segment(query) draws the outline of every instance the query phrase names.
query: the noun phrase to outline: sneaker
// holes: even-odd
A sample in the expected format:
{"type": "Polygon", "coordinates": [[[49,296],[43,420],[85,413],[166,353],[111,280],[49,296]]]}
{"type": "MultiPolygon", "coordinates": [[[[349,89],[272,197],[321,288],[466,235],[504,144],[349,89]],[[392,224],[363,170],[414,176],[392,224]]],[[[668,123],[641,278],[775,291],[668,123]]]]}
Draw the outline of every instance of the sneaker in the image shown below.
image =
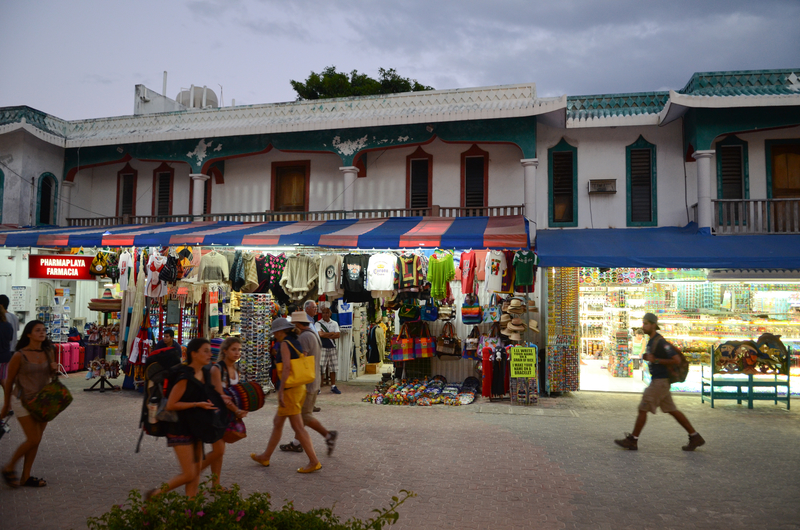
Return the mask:
{"type": "Polygon", "coordinates": [[[625,439],[618,439],[613,441],[617,444],[625,449],[632,450],[638,450],[638,440],[633,437],[630,433],[626,433],[625,439]]]}
{"type": "Polygon", "coordinates": [[[301,453],[304,451],[303,450],[302,446],[298,445],[294,445],[294,444],[290,442],[291,443],[279,445],[280,450],[286,452],[294,452],[301,453]]]}
{"type": "Polygon", "coordinates": [[[705,444],[705,441],[699,433],[689,436],[689,442],[686,446],[682,446],[682,450],[687,451],[693,451],[697,448],[705,444]]]}
{"type": "Polygon", "coordinates": [[[329,431],[329,438],[326,438],[325,442],[328,450],[328,456],[330,456],[335,449],[336,441],[338,437],[338,431],[329,431]]]}
{"type": "Polygon", "coordinates": [[[336,386],[332,386],[331,389],[331,393],[337,394],[341,394],[341,392],[336,386]]]}

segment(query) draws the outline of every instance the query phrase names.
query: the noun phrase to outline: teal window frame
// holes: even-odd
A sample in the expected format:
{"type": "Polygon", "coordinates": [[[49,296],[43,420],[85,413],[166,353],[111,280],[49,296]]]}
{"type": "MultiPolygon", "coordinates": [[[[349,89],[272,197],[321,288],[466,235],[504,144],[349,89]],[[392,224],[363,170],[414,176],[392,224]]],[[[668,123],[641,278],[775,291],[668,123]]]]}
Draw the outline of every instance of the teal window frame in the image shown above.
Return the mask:
{"type": "Polygon", "coordinates": [[[772,146],[779,145],[800,144],[800,139],[794,138],[796,139],[780,139],[766,140],[764,144],[765,148],[765,158],[766,156],[765,164],[767,188],[767,199],[773,199],[772,167],[771,163],[772,155],[772,146]]]}
{"type": "Polygon", "coordinates": [[[641,134],[636,141],[626,147],[626,207],[627,226],[632,227],[649,227],[658,226],[657,203],[657,154],[656,145],[646,141],[641,134]],[[650,150],[650,158],[651,172],[650,176],[651,184],[651,221],[632,221],[632,173],[631,152],[635,149],[645,149],[650,150]]]}
{"type": "Polygon", "coordinates": [[[578,163],[577,154],[577,147],[570,145],[563,137],[558,144],[548,150],[548,185],[549,227],[578,227],[578,207],[577,184],[578,163]],[[573,173],[572,192],[573,196],[572,200],[573,214],[571,222],[558,222],[554,221],[554,187],[553,164],[553,154],[560,152],[568,152],[572,153],[573,159],[573,173]]]}
{"type": "Polygon", "coordinates": [[[53,184],[52,209],[52,214],[53,226],[58,226],[58,213],[57,209],[58,201],[58,179],[52,173],[46,172],[39,176],[37,188],[36,217],[36,226],[47,226],[48,224],[40,222],[42,194],[42,185],[45,179],[52,179],[53,184]]]}
{"type": "Polygon", "coordinates": [[[722,164],[722,159],[720,151],[720,147],[731,146],[742,146],[742,162],[743,184],[743,200],[747,200],[750,198],[749,193],[749,163],[748,142],[740,139],[734,135],[730,135],[722,140],[717,142],[715,148],[715,153],[717,169],[717,199],[723,199],[722,164]]]}

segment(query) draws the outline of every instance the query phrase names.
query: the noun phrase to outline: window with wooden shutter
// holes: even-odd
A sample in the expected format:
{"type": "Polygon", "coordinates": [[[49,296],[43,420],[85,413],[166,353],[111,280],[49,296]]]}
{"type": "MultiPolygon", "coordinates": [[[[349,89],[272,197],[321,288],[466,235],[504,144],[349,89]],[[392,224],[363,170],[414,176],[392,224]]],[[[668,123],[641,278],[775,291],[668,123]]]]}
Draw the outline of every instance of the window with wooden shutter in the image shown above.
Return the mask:
{"type": "Polygon", "coordinates": [[[549,204],[549,220],[550,226],[577,226],[578,219],[576,186],[577,178],[577,148],[569,144],[563,137],[558,144],[548,150],[549,204]]]}
{"type": "Polygon", "coordinates": [[[116,216],[131,215],[136,215],[136,200],[138,172],[128,163],[118,172],[116,216]]]}
{"type": "Polygon", "coordinates": [[[310,161],[296,161],[294,162],[272,162],[272,205],[271,210],[279,212],[308,212],[308,191],[310,168],[310,161]]]}
{"type": "Polygon", "coordinates": [[[720,163],[721,195],[722,199],[744,199],[744,178],[743,167],[742,146],[722,146],[718,149],[720,156],[720,163]]]}
{"type": "Polygon", "coordinates": [[[471,216],[477,216],[486,215],[484,209],[488,204],[487,192],[488,188],[488,170],[489,154],[474,144],[470,149],[461,155],[462,180],[462,193],[461,204],[462,208],[473,209],[462,212],[462,215],[471,216]]]}
{"type": "Polygon", "coordinates": [[[171,215],[171,193],[172,175],[169,173],[159,173],[157,180],[158,184],[154,192],[156,195],[156,204],[155,215],[160,216],[166,216],[171,215]]]}
{"type": "Polygon", "coordinates": [[[429,163],[427,159],[411,160],[410,190],[409,207],[414,209],[429,208],[429,163]]]}
{"type": "Polygon", "coordinates": [[[657,226],[657,213],[656,162],[656,146],[648,142],[640,135],[636,142],[626,147],[627,214],[627,226],[657,226]]]}
{"type": "Polygon", "coordinates": [[[717,198],[724,201],[716,204],[716,214],[719,218],[719,223],[727,225],[734,224],[747,224],[747,210],[746,203],[740,202],[749,198],[748,165],[748,144],[734,135],[730,135],[716,143],[717,183],[717,198]]]}

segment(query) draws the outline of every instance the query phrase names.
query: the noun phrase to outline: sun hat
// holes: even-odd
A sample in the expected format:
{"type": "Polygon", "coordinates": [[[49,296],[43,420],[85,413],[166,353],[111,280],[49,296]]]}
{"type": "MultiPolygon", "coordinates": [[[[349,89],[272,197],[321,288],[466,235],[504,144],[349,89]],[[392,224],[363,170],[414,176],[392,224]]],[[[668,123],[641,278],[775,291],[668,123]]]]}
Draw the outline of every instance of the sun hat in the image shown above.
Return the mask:
{"type": "Polygon", "coordinates": [[[115,298],[110,288],[106,288],[101,298],[103,300],[115,300],[115,298]]]}
{"type": "Polygon", "coordinates": [[[504,325],[510,322],[511,321],[511,317],[509,314],[505,313],[501,315],[500,321],[501,325],[504,325]]]}
{"type": "Polygon", "coordinates": [[[294,325],[285,318],[277,318],[273,320],[272,325],[270,330],[270,334],[273,334],[279,331],[289,330],[294,328],[294,325]]]}
{"type": "Polygon", "coordinates": [[[290,319],[291,323],[294,324],[300,323],[310,325],[311,323],[308,318],[307,312],[303,311],[296,311],[291,314],[290,319]]]}
{"type": "Polygon", "coordinates": [[[644,322],[645,321],[655,324],[655,329],[657,330],[661,329],[659,325],[658,324],[658,318],[655,314],[651,313],[646,313],[642,318],[644,322]]]}
{"type": "Polygon", "coordinates": [[[512,324],[516,326],[522,326],[523,328],[526,326],[524,322],[521,318],[517,317],[514,317],[511,321],[512,324]]]}
{"type": "Polygon", "coordinates": [[[519,298],[512,298],[510,301],[510,308],[517,308],[522,307],[523,303],[522,302],[519,298]]]}
{"type": "Polygon", "coordinates": [[[521,341],[521,337],[519,333],[517,332],[513,332],[507,335],[510,341],[521,341]]]}
{"type": "Polygon", "coordinates": [[[525,312],[525,308],[521,305],[515,307],[512,303],[507,312],[513,314],[521,314],[525,312]]]}
{"type": "Polygon", "coordinates": [[[530,330],[536,333],[539,333],[538,323],[534,319],[530,319],[529,324],[529,326],[530,330]]]}

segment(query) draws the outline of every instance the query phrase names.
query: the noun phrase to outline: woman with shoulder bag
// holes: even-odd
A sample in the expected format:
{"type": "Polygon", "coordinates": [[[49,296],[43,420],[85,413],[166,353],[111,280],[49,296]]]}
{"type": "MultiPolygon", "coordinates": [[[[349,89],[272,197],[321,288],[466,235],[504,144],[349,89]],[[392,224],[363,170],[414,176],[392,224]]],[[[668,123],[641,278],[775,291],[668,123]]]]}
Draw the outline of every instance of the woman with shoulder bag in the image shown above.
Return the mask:
{"type": "MultiPolygon", "coordinates": [[[[220,346],[220,352],[216,364],[212,365],[211,373],[213,386],[220,395],[233,417],[231,423],[240,421],[247,415],[247,411],[240,410],[229,396],[223,390],[239,383],[239,375],[236,365],[241,355],[241,340],[237,337],[229,337],[224,340],[220,346]]],[[[223,438],[212,444],[212,452],[207,454],[201,466],[203,470],[210,465],[213,476],[213,486],[219,486],[221,472],[226,445],[226,440],[223,438]]]]}
{"type": "Polygon", "coordinates": [[[298,473],[312,473],[322,468],[314,450],[310,437],[304,426],[301,414],[306,392],[306,384],[301,384],[287,388],[285,383],[290,376],[292,359],[299,359],[302,352],[302,348],[295,328],[286,318],[276,318],[272,324],[271,333],[278,344],[279,359],[282,364],[282,369],[279,373],[281,383],[278,393],[279,406],[273,424],[273,430],[265,451],[258,455],[254,453],[250,455],[253,460],[266,467],[270,466],[270,459],[280,441],[287,416],[295,433],[295,437],[299,442],[309,459],[309,463],[306,467],[297,469],[298,473]]]}
{"type": "MultiPolygon", "coordinates": [[[[178,420],[172,432],[167,434],[167,445],[175,450],[182,472],[166,482],[166,489],[152,489],[145,496],[145,501],[157,494],[168,492],[184,485],[187,496],[194,497],[198,492],[201,467],[203,463],[202,447],[204,442],[198,435],[198,430],[207,428],[212,421],[214,411],[219,409],[211,401],[208,390],[211,378],[209,365],[211,358],[210,342],[204,338],[197,338],[190,341],[187,347],[187,365],[174,367],[179,370],[174,384],[169,392],[166,410],[177,411],[178,420]]],[[[208,455],[206,465],[212,465],[217,458],[221,458],[221,455],[208,455]]]]}
{"type": "Polygon", "coordinates": [[[26,439],[17,449],[2,471],[3,479],[12,489],[20,486],[35,487],[43,487],[47,485],[46,480],[29,475],[48,422],[41,422],[34,419],[24,405],[35,398],[40,391],[49,383],[57,372],[58,365],[54,360],[54,346],[47,337],[46,325],[37,319],[27,323],[17,344],[17,351],[12,357],[9,363],[7,376],[4,382],[4,402],[0,417],[5,417],[11,409],[22,427],[26,439]],[[16,463],[24,457],[22,476],[18,480],[15,470],[16,463]]]}

